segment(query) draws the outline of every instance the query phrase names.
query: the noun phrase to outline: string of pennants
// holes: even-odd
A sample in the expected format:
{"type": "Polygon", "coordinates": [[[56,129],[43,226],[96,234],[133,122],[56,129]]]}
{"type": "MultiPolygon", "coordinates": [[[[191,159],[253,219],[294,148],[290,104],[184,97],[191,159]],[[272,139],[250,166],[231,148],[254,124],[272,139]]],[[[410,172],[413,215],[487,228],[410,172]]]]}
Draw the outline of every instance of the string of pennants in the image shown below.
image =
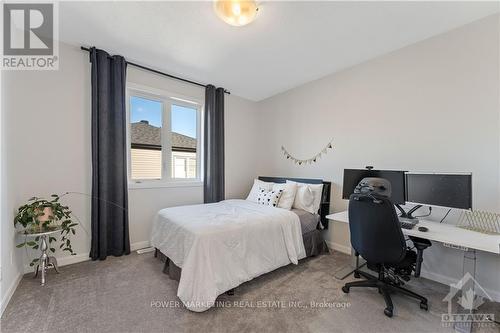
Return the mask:
{"type": "Polygon", "coordinates": [[[312,157],[308,159],[300,159],[296,158],[289,153],[284,146],[281,146],[281,149],[285,157],[290,160],[299,165],[308,164],[312,164],[317,162],[321,156],[327,154],[329,149],[333,149],[333,145],[331,140],[319,153],[312,157]]]}

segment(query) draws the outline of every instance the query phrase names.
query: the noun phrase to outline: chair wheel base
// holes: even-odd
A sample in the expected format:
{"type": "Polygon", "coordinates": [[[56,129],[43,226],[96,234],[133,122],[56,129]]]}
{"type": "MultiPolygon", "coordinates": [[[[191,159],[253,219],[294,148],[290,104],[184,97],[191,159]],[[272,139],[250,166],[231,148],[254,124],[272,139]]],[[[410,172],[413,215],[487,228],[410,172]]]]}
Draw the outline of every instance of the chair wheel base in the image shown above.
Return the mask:
{"type": "Polygon", "coordinates": [[[389,317],[393,317],[393,309],[391,308],[386,308],[384,309],[384,313],[387,317],[391,318],[389,317]]]}
{"type": "Polygon", "coordinates": [[[426,311],[428,311],[428,303],[421,302],[420,304],[420,308],[426,311]]]}
{"type": "Polygon", "coordinates": [[[361,277],[359,273],[355,271],[354,273],[354,277],[358,279],[361,277]]]}
{"type": "Polygon", "coordinates": [[[344,293],[349,293],[349,288],[345,286],[344,286],[341,288],[344,293]]]}

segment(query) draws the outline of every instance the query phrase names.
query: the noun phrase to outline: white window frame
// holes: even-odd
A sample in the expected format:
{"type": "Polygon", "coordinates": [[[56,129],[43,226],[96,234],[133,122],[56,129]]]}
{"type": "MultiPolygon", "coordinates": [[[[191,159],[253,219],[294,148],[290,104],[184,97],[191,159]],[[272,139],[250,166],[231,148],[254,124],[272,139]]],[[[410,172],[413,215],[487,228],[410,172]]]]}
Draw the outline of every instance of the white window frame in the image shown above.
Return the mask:
{"type": "Polygon", "coordinates": [[[129,189],[142,188],[177,187],[196,187],[203,186],[202,161],[203,161],[202,142],[202,115],[204,108],[202,101],[196,98],[185,96],[164,90],[149,87],[133,83],[127,83],[126,92],[127,150],[127,159],[128,185],[129,189]],[[161,134],[162,142],[162,179],[131,179],[131,134],[130,111],[130,99],[135,96],[161,102],[163,106],[162,113],[162,130],[161,134]],[[196,157],[197,160],[196,171],[197,178],[172,178],[172,159],[171,140],[164,140],[170,137],[171,129],[171,108],[172,104],[197,109],[197,123],[196,134],[197,138],[196,157]]]}

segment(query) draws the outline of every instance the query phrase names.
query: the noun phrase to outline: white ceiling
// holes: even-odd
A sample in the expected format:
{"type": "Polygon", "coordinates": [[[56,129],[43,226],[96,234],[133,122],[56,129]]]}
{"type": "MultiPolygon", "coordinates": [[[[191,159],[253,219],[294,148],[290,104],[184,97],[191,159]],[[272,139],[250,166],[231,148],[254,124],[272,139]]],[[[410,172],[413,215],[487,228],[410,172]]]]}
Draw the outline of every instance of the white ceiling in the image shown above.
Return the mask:
{"type": "Polygon", "coordinates": [[[232,27],[219,20],[212,9],[212,2],[60,2],[60,40],[73,44],[89,46],[93,45],[124,56],[129,60],[150,66],[187,78],[224,87],[236,95],[257,101],[405,46],[498,12],[500,5],[496,2],[270,2],[262,2],[256,21],[245,27],[232,27]]]}

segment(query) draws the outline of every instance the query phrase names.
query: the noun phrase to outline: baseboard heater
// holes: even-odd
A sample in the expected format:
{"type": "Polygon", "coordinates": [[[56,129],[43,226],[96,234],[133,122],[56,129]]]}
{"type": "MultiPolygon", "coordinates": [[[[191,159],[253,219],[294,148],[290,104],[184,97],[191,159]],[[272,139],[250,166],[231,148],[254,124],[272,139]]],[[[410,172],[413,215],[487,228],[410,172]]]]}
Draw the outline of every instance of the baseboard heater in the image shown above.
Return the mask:
{"type": "Polygon", "coordinates": [[[148,247],[146,248],[140,249],[136,251],[138,254],[142,254],[152,252],[156,249],[153,247],[148,247]]]}

